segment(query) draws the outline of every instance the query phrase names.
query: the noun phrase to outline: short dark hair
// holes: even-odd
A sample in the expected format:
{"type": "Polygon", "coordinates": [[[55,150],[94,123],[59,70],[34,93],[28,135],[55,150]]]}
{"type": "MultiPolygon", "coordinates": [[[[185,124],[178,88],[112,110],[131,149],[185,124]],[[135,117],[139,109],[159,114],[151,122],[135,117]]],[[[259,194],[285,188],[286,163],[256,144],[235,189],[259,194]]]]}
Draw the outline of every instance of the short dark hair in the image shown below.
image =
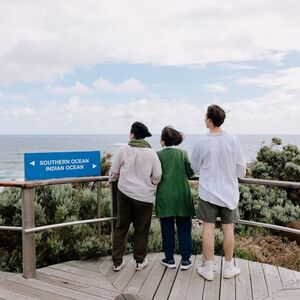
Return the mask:
{"type": "Polygon", "coordinates": [[[214,126],[220,127],[223,123],[226,117],[226,113],[225,112],[220,106],[213,104],[214,105],[210,105],[207,109],[207,113],[206,115],[208,119],[211,119],[214,126]]]}
{"type": "Polygon", "coordinates": [[[148,129],[143,123],[139,122],[134,122],[131,127],[130,133],[134,135],[135,139],[144,139],[146,137],[151,137],[152,135],[149,131],[148,129]]]}
{"type": "Polygon", "coordinates": [[[171,126],[167,126],[163,128],[161,135],[161,140],[164,141],[165,146],[176,146],[180,144],[183,140],[183,134],[180,132],[176,130],[171,126]]]}

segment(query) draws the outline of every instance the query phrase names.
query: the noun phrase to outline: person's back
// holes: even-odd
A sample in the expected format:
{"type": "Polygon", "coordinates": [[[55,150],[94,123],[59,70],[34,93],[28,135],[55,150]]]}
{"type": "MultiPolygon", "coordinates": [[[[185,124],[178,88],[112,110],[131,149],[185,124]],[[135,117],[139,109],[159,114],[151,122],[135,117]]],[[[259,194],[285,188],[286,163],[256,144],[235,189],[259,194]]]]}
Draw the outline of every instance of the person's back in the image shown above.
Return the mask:
{"type": "Polygon", "coordinates": [[[174,223],[176,222],[180,253],[182,258],[180,268],[186,270],[192,266],[190,259],[192,252],[192,237],[191,235],[192,221],[191,217],[195,215],[195,211],[188,180],[193,174],[186,151],[174,147],[181,143],[183,139],[183,135],[171,126],[167,126],[162,130],[161,139],[161,145],[165,148],[157,153],[162,164],[162,178],[157,190],[156,199],[156,216],[160,218],[163,246],[165,257],[161,261],[162,264],[170,268],[175,268],[176,264],[174,259],[175,245],[175,232],[174,223]]]}
{"type": "Polygon", "coordinates": [[[199,187],[200,197],[208,202],[233,209],[237,206],[239,198],[238,183],[237,177],[244,176],[245,168],[245,164],[239,141],[236,137],[226,132],[222,131],[222,132],[211,134],[209,133],[198,140],[194,148],[192,159],[192,166],[195,171],[200,174],[199,183],[199,187]]]}
{"type": "Polygon", "coordinates": [[[138,200],[146,202],[153,203],[155,198],[156,187],[153,183],[157,184],[160,177],[156,175],[160,173],[159,165],[157,163],[157,154],[153,149],[145,147],[138,147],[127,145],[122,147],[121,147],[115,155],[119,165],[121,166],[118,176],[119,181],[118,183],[118,187],[123,193],[132,198],[138,200]],[[154,169],[155,165],[158,170],[154,169]]]}
{"type": "Polygon", "coordinates": [[[221,218],[224,240],[223,244],[225,256],[223,278],[230,278],[240,274],[240,269],[234,265],[233,260],[234,235],[233,228],[233,224],[238,220],[238,202],[239,200],[238,177],[245,176],[246,164],[240,144],[237,138],[223,131],[221,127],[226,117],[225,111],[220,107],[216,105],[212,105],[208,107],[205,117],[206,126],[209,130],[209,133],[198,141],[194,147],[191,159],[191,164],[195,173],[200,173],[199,180],[199,194],[200,198],[196,216],[203,221],[203,256],[205,260],[205,264],[198,268],[198,273],[207,280],[214,280],[213,267],[215,223],[218,217],[221,218]]]}
{"type": "Polygon", "coordinates": [[[110,181],[114,181],[118,180],[117,207],[117,221],[113,237],[112,258],[114,271],[120,271],[124,263],[123,257],[125,253],[128,232],[131,222],[134,228],[134,238],[133,255],[136,262],[136,270],[140,270],[147,266],[149,262],[146,258],[148,246],[148,237],[150,226],[156,187],[160,180],[161,174],[161,165],[158,157],[155,151],[151,149],[150,144],[143,139],[152,135],[146,126],[139,122],[134,122],[131,127],[130,134],[130,140],[127,146],[121,147],[114,155],[109,174],[110,181]]]}
{"type": "Polygon", "coordinates": [[[194,174],[190,168],[187,152],[184,150],[172,147],[167,147],[157,153],[161,162],[163,176],[159,184],[156,197],[156,209],[157,217],[181,216],[194,215],[194,207],[191,198],[191,194],[188,179],[194,174]],[[188,202],[187,199],[191,199],[188,202]]]}

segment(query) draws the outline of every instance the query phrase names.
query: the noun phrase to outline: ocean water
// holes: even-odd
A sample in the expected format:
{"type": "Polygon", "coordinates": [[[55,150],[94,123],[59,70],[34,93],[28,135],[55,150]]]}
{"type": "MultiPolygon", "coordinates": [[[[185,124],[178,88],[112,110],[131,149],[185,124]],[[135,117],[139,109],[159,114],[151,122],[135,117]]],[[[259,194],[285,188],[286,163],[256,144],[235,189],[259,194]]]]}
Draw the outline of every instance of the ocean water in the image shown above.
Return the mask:
{"type": "MultiPolygon", "coordinates": [[[[0,180],[22,180],[24,177],[24,153],[39,152],[81,151],[96,150],[103,152],[109,152],[114,153],[119,146],[128,142],[128,135],[120,135],[0,135],[0,180]]],[[[284,144],[294,144],[300,147],[300,135],[238,135],[248,162],[255,160],[256,154],[263,142],[270,145],[272,137],[276,136],[281,138],[284,144]]],[[[190,154],[193,148],[195,142],[201,135],[186,135],[184,140],[180,147],[184,149],[190,154]]],[[[160,135],[154,135],[148,139],[153,148],[157,150],[161,149],[159,141],[160,135]]]]}

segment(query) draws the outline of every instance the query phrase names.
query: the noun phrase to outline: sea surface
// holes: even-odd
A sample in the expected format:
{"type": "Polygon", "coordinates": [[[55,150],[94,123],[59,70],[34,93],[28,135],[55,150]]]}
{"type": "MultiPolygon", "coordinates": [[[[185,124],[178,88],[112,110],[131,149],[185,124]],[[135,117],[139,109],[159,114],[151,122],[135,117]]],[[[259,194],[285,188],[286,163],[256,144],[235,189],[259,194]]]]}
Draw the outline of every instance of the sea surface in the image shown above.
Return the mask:
{"type": "MultiPolygon", "coordinates": [[[[114,153],[119,146],[128,142],[128,135],[124,134],[120,135],[114,135],[0,135],[0,181],[9,180],[23,180],[24,176],[24,153],[43,152],[83,151],[94,150],[99,150],[102,152],[109,152],[114,153]]],[[[239,136],[247,161],[250,162],[255,160],[257,152],[263,143],[269,145],[274,136],[281,137],[283,144],[293,144],[300,147],[300,135],[239,135],[239,136]]],[[[186,135],[184,140],[180,147],[184,149],[190,154],[192,151],[194,143],[201,135],[186,135]]],[[[161,149],[159,141],[160,135],[153,135],[151,138],[147,139],[155,150],[161,149]]]]}

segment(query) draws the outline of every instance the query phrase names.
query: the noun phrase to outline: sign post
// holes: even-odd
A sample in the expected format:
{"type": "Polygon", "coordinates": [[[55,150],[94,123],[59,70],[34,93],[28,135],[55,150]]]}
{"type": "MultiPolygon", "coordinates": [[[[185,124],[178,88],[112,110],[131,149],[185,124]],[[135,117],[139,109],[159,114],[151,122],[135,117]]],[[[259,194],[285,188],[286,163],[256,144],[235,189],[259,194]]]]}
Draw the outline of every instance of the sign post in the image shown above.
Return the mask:
{"type": "Polygon", "coordinates": [[[85,152],[59,152],[37,153],[25,153],[24,156],[25,180],[41,180],[57,178],[85,177],[90,176],[101,176],[101,155],[100,151],[87,151],[85,152]]]}

